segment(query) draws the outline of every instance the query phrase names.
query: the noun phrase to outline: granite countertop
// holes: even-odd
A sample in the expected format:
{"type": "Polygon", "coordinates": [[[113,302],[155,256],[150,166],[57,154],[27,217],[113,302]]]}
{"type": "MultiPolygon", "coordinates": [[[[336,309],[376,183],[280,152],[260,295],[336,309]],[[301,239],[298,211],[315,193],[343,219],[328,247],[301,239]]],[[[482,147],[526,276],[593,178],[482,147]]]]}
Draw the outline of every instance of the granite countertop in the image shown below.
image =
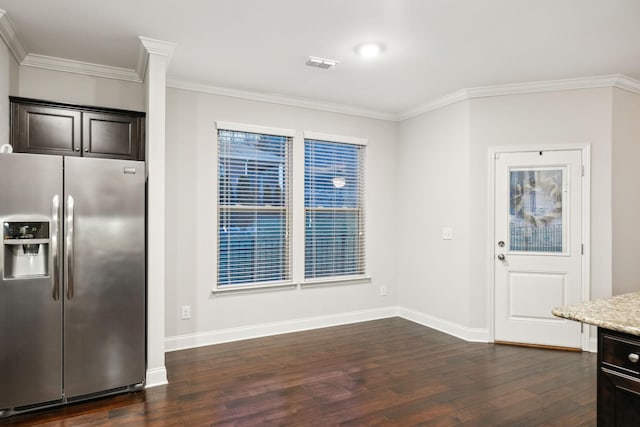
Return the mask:
{"type": "Polygon", "coordinates": [[[616,296],[609,298],[590,301],[575,305],[555,308],[551,311],[555,316],[585,323],[607,329],[640,336],[640,292],[635,292],[616,296]]]}

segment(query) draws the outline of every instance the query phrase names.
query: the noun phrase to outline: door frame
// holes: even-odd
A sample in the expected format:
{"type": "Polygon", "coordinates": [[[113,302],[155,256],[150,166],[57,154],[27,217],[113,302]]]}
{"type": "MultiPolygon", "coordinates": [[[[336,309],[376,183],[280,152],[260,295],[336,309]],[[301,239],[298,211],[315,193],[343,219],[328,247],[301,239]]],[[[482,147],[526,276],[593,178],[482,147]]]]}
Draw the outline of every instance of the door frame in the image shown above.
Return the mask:
{"type": "MultiPolygon", "coordinates": [[[[582,301],[588,301],[590,297],[590,267],[591,263],[590,252],[590,207],[591,185],[591,144],[587,143],[577,144],[506,146],[496,146],[488,148],[488,188],[489,196],[487,236],[487,296],[487,321],[489,337],[489,342],[495,342],[495,235],[495,184],[496,178],[495,163],[496,155],[500,154],[548,151],[581,151],[583,170],[582,195],[582,223],[581,238],[583,246],[583,253],[581,261],[582,284],[581,295],[582,301]]],[[[593,351],[590,344],[590,328],[582,326],[581,333],[581,346],[583,351],[593,351]]]]}

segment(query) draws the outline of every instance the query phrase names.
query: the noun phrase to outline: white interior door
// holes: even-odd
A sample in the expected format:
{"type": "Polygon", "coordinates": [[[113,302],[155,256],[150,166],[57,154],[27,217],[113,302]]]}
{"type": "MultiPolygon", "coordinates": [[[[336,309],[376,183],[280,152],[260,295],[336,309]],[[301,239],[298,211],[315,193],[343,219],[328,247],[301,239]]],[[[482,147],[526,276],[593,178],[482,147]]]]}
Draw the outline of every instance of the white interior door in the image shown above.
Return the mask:
{"type": "Polygon", "coordinates": [[[494,243],[495,281],[494,285],[495,305],[494,337],[496,341],[562,347],[581,348],[581,327],[580,323],[554,317],[550,311],[555,307],[581,302],[582,291],[582,154],[580,150],[498,153],[494,161],[495,170],[494,243]]]}

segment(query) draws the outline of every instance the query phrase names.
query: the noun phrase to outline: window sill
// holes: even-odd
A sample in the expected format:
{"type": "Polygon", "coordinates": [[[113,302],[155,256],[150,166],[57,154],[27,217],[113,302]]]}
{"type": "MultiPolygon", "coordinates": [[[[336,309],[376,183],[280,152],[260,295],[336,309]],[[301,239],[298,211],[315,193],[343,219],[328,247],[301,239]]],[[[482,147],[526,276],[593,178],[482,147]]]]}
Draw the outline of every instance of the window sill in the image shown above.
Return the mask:
{"type": "Polygon", "coordinates": [[[371,277],[362,275],[364,276],[355,276],[335,277],[331,277],[315,279],[308,280],[300,283],[300,287],[311,287],[330,286],[344,284],[354,284],[371,283],[371,277]]]}
{"type": "Polygon", "coordinates": [[[371,283],[371,277],[367,276],[346,276],[344,277],[331,277],[309,280],[298,283],[293,282],[275,283],[263,285],[228,285],[229,287],[219,288],[213,288],[210,293],[215,296],[231,295],[249,293],[288,290],[293,289],[345,285],[371,283]]]}
{"type": "Polygon", "coordinates": [[[274,291],[294,289],[298,287],[298,283],[288,282],[280,283],[261,285],[228,285],[228,287],[218,287],[211,290],[212,294],[217,296],[226,295],[257,292],[274,291]]]}

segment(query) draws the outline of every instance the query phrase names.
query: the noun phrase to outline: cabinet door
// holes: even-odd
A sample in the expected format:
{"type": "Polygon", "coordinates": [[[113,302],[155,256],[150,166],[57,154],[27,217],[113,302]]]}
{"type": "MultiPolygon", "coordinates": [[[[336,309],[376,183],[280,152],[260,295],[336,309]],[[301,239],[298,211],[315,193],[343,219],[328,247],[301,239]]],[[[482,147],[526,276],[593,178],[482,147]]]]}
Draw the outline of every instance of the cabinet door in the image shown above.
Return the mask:
{"type": "Polygon", "coordinates": [[[598,378],[598,400],[597,415],[599,427],[622,427],[638,425],[638,420],[640,420],[640,381],[624,375],[616,373],[607,369],[601,369],[598,378]]]}
{"type": "Polygon", "coordinates": [[[88,157],[92,157],[113,158],[127,160],[138,160],[140,137],[139,122],[139,117],[109,113],[84,112],[83,117],[83,156],[88,157]]]}
{"type": "Polygon", "coordinates": [[[61,108],[56,108],[26,104],[12,104],[12,144],[15,152],[76,156],[81,156],[81,112],[76,110],[61,108]]]}

